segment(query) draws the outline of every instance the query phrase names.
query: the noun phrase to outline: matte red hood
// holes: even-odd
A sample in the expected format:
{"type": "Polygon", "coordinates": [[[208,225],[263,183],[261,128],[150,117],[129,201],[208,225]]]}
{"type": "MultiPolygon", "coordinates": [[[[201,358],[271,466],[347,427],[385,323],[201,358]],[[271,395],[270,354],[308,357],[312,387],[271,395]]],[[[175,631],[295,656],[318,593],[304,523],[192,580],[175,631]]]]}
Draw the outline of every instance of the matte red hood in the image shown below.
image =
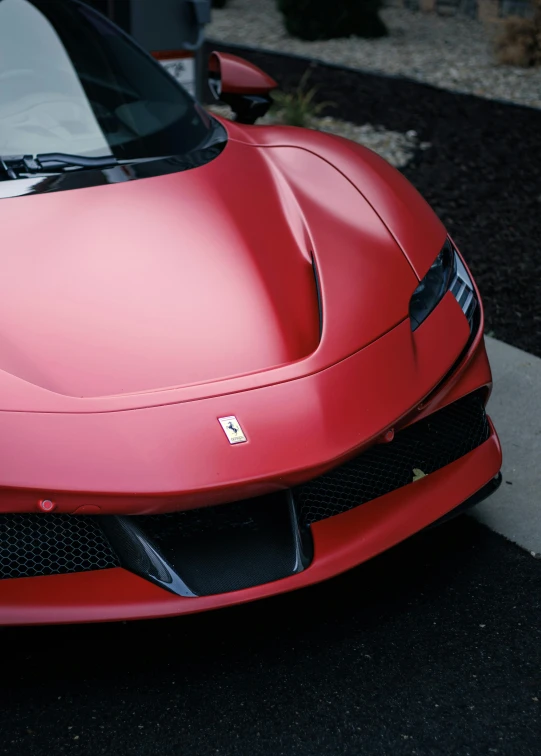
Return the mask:
{"type": "Polygon", "coordinates": [[[94,396],[142,391],[200,382],[265,369],[302,358],[315,349],[319,339],[317,296],[310,257],[294,236],[264,161],[252,160],[227,176],[213,165],[156,179],[8,200],[0,203],[0,225],[3,239],[0,311],[0,368],[53,392],[74,396],[94,396]]]}
{"type": "Polygon", "coordinates": [[[259,148],[231,141],[220,156],[204,167],[165,176],[110,185],[2,200],[0,204],[1,249],[0,304],[0,370],[35,386],[65,397],[103,397],[204,383],[294,363],[321,349],[329,362],[335,361],[371,342],[407,316],[408,301],[417,281],[406,259],[373,210],[353,186],[329,164],[305,150],[289,147],[259,148]],[[324,331],[320,345],[320,317],[312,254],[316,257],[321,289],[324,331]]]}

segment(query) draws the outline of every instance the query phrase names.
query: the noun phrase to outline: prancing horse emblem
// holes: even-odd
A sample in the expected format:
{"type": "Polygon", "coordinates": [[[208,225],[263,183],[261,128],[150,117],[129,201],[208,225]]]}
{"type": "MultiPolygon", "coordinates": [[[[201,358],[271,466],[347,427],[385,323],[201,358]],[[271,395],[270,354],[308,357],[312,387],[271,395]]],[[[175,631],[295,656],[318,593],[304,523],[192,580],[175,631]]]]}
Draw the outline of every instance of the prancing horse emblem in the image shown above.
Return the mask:
{"type": "Polygon", "coordinates": [[[248,441],[236,417],[234,416],[226,416],[218,419],[230,444],[236,444],[248,441]]]}

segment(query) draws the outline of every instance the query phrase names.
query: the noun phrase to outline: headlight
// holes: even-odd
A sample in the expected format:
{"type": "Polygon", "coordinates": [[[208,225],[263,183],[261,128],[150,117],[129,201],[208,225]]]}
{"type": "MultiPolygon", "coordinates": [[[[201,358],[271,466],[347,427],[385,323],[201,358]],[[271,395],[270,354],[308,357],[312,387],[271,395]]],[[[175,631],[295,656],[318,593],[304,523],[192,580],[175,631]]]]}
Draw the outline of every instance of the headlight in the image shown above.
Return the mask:
{"type": "Polygon", "coordinates": [[[455,253],[448,239],[443,248],[427,273],[415,291],[410,301],[410,315],[412,330],[416,329],[428,316],[441,300],[448,289],[455,269],[455,253]]]}
{"type": "Polygon", "coordinates": [[[472,327],[472,323],[477,304],[477,300],[472,282],[458,254],[448,239],[432,266],[415,291],[410,301],[410,315],[412,332],[429,316],[448,290],[452,292],[472,327]]]}

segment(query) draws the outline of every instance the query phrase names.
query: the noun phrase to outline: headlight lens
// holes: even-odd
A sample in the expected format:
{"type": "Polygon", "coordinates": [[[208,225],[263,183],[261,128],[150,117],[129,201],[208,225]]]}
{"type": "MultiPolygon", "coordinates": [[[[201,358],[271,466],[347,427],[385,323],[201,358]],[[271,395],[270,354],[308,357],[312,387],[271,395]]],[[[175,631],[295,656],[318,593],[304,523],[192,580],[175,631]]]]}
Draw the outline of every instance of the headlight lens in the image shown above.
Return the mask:
{"type": "Polygon", "coordinates": [[[429,315],[447,292],[455,271],[455,253],[448,239],[428,272],[415,291],[410,301],[410,315],[412,330],[416,329],[429,315]]]}
{"type": "Polygon", "coordinates": [[[469,322],[471,333],[475,330],[475,317],[478,307],[478,302],[473,283],[457,251],[448,238],[443,248],[428,272],[415,291],[410,301],[410,315],[412,331],[416,329],[428,316],[440,301],[448,290],[453,294],[469,322]]]}

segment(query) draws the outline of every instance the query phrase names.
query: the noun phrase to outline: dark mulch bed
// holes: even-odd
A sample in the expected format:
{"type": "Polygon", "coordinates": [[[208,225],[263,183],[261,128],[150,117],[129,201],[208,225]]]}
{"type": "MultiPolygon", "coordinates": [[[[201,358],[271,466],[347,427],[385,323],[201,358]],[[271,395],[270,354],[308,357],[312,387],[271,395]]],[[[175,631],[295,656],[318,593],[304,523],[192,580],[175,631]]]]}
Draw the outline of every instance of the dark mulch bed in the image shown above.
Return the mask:
{"type": "Polygon", "coordinates": [[[212,45],[214,49],[228,50],[240,54],[265,69],[285,89],[295,88],[308,65],[312,67],[310,83],[318,87],[317,99],[335,103],[328,113],[360,124],[368,122],[403,132],[412,129],[418,132],[421,141],[431,142],[431,148],[418,154],[403,172],[431,204],[465,254],[482,292],[486,315],[486,330],[502,340],[541,356],[541,111],[449,92],[402,78],[387,77],[320,64],[280,54],[263,53],[236,47],[212,45]]]}

